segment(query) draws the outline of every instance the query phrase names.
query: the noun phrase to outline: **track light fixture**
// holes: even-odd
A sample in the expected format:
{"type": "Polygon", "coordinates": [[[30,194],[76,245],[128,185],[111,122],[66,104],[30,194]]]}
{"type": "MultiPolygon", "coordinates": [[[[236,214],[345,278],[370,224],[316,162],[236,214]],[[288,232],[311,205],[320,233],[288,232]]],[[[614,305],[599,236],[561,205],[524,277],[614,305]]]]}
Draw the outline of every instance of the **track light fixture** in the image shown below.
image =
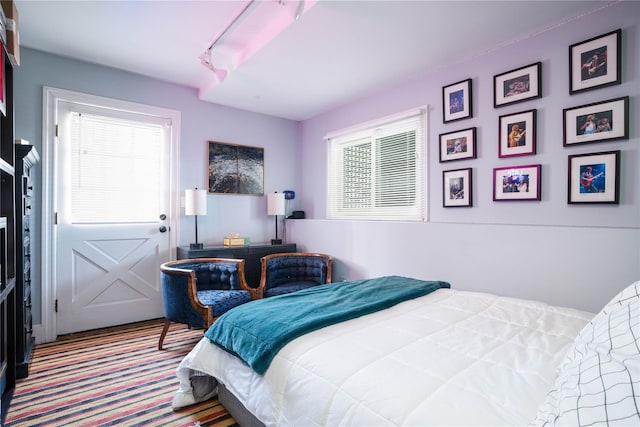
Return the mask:
{"type": "Polygon", "coordinates": [[[217,36],[209,46],[199,57],[201,64],[215,74],[218,83],[222,82],[231,72],[265,45],[288,26],[296,21],[312,7],[316,4],[317,0],[274,0],[270,1],[256,0],[251,0],[245,2],[228,24],[217,36]]]}

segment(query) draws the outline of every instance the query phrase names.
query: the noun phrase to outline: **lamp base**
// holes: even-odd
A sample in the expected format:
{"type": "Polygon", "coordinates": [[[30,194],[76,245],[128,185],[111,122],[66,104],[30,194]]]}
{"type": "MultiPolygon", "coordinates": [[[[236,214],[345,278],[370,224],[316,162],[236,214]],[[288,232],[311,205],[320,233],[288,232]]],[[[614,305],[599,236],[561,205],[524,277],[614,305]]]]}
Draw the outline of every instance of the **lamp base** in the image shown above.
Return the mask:
{"type": "Polygon", "coordinates": [[[190,249],[203,249],[204,246],[203,243],[191,243],[190,245],[190,249]]]}
{"type": "Polygon", "coordinates": [[[271,244],[274,245],[278,245],[282,244],[282,239],[271,239],[271,244]]]}

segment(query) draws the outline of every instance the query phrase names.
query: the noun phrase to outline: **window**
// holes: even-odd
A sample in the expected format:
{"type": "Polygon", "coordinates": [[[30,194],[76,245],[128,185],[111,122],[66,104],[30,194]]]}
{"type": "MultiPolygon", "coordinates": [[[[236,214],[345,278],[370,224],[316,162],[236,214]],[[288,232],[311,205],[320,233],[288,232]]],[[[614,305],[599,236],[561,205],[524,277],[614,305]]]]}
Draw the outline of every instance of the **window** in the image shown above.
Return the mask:
{"type": "Polygon", "coordinates": [[[425,209],[425,148],[424,137],[425,109],[420,109],[398,115],[367,124],[356,129],[338,132],[327,137],[329,144],[328,199],[328,219],[411,220],[423,220],[425,209]]]}
{"type": "Polygon", "coordinates": [[[59,100],[57,112],[59,128],[56,158],[58,174],[56,178],[58,190],[57,210],[59,223],[72,224],[122,224],[158,222],[159,212],[168,212],[170,192],[169,187],[170,174],[169,159],[173,129],[172,118],[159,111],[144,110],[144,105],[137,111],[110,106],[108,100],[86,103],[73,100],[59,100]]]}
{"type": "Polygon", "coordinates": [[[157,222],[158,213],[167,210],[162,207],[162,181],[164,174],[162,167],[164,139],[169,137],[165,119],[128,112],[113,111],[92,106],[70,105],[67,117],[69,126],[70,208],[71,223],[100,223],[157,222]]]}

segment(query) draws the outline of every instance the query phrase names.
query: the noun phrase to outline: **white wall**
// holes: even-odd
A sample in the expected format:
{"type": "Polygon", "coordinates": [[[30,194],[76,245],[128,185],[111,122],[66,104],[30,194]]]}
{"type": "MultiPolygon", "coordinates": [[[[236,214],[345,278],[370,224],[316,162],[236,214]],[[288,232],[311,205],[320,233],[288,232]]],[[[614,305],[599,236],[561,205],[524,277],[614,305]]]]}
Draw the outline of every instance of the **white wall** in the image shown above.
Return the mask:
{"type": "Polygon", "coordinates": [[[449,280],[455,288],[479,290],[546,301],[555,304],[597,311],[618,291],[640,277],[640,153],[638,133],[638,95],[640,91],[639,22],[640,2],[623,2],[606,7],[526,39],[469,59],[304,122],[302,127],[301,180],[301,205],[310,220],[288,222],[289,240],[302,243],[303,249],[330,253],[338,259],[336,277],[352,279],[387,274],[403,274],[429,279],[449,280]],[[326,184],[326,144],[322,137],[327,133],[425,104],[429,105],[428,136],[429,221],[421,223],[337,222],[325,220],[326,184]],[[568,45],[622,28],[623,71],[621,85],[598,89],[570,96],[568,86],[568,45]],[[621,188],[619,205],[567,205],[567,155],[607,151],[621,149],[621,188]],[[564,148],[562,142],[562,109],[630,95],[630,139],[626,141],[585,144],[564,148]],[[533,163],[542,164],[542,200],[538,202],[492,202],[492,168],[533,163]],[[498,159],[498,116],[537,108],[537,154],[532,156],[498,159]],[[542,98],[493,109],[493,76],[538,61],[542,62],[542,98]],[[438,134],[473,127],[478,127],[478,159],[438,163],[438,134]],[[473,208],[443,208],[441,190],[442,170],[473,167],[473,208]],[[442,123],[442,87],[467,78],[473,78],[473,118],[447,124],[442,123]]]}

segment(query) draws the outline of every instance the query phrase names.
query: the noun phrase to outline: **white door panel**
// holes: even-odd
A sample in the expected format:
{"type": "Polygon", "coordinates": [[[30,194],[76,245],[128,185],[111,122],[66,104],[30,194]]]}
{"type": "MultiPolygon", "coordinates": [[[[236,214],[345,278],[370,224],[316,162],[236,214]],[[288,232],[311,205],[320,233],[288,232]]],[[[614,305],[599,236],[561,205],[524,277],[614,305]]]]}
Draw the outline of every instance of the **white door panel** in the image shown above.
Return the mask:
{"type": "Polygon", "coordinates": [[[140,231],[131,229],[115,231],[111,225],[102,230],[74,230],[74,238],[67,241],[65,246],[70,246],[60,251],[60,266],[70,266],[59,271],[59,282],[71,284],[68,290],[60,294],[59,303],[59,333],[67,333],[83,329],[91,329],[105,326],[107,324],[127,323],[139,320],[162,317],[162,303],[158,278],[158,267],[167,257],[166,248],[162,248],[151,230],[156,229],[155,234],[159,234],[158,226],[147,225],[151,237],[145,238],[131,238],[130,235],[141,235],[140,231]],[[67,325],[65,319],[69,319],[71,324],[67,325]],[[76,326],[79,320],[82,326],[76,326]]]}

